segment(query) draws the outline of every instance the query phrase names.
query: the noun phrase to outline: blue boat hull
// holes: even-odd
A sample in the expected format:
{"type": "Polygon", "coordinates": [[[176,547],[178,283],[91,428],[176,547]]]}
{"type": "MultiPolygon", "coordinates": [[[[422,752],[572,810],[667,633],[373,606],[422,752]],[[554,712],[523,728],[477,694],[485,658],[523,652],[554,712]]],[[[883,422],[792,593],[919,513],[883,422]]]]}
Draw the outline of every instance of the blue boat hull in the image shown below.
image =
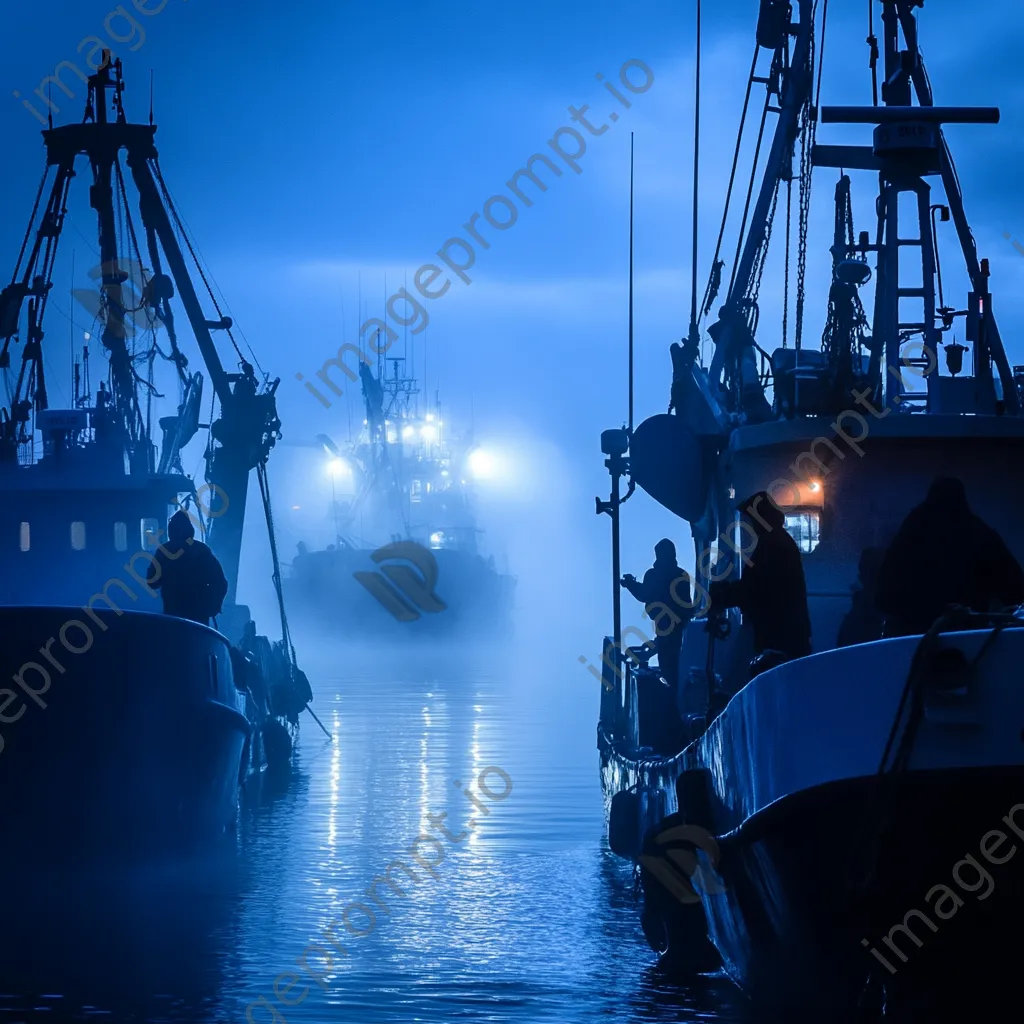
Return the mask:
{"type": "Polygon", "coordinates": [[[156,614],[55,607],[0,607],[0,652],[5,688],[0,690],[0,790],[3,802],[3,846],[6,856],[22,850],[48,858],[79,858],[91,852],[156,850],[222,833],[233,822],[250,727],[245,714],[245,695],[235,687],[228,641],[216,631],[189,621],[156,614]]]}

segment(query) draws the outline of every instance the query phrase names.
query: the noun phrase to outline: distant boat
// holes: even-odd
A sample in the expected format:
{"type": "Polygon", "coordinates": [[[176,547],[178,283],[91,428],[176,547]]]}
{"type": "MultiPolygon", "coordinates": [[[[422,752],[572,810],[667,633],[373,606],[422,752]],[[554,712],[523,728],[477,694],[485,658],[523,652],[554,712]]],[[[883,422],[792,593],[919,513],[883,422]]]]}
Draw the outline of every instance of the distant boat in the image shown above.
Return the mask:
{"type": "Polygon", "coordinates": [[[382,367],[377,377],[365,363],[360,365],[366,418],[355,440],[339,445],[323,434],[316,443],[323,453],[325,470],[331,477],[332,499],[326,527],[334,534],[335,543],[311,551],[302,544],[285,580],[285,593],[304,620],[329,625],[331,633],[420,638],[441,637],[497,637],[510,632],[516,580],[481,553],[475,509],[474,478],[491,470],[490,456],[470,435],[461,437],[443,415],[437,398],[421,407],[419,381],[404,374],[404,359],[393,358],[389,376],[382,367]]]}
{"type": "Polygon", "coordinates": [[[278,381],[261,381],[243,359],[235,373],[225,371],[210,331],[231,331],[230,318],[207,319],[189,276],[182,245],[190,246],[160,173],[152,125],[128,124],[122,104],[122,67],[108,55],[103,67],[90,77],[84,121],[43,131],[48,167],[11,283],[0,293],[0,367],[9,401],[0,411],[0,628],[6,689],[0,692],[0,783],[5,794],[4,856],[31,847],[46,856],[76,859],[91,851],[162,848],[167,842],[216,835],[232,823],[241,784],[275,760],[285,762],[309,691],[287,640],[275,644],[260,636],[235,591],[250,470],[261,474],[279,431],[274,395],[278,381]],[[68,408],[52,406],[55,337],[44,338],[44,325],[77,157],[85,155],[91,168],[90,202],[97,215],[100,289],[91,313],[103,356],[98,385],[90,387],[89,332],[75,355],[68,408]],[[222,562],[230,587],[216,629],[164,614],[146,579],[170,512],[185,507],[222,562]],[[220,405],[206,453],[207,480],[198,487],[182,468],[181,451],[199,430],[203,375],[189,371],[174,327],[174,291],[179,295],[220,405]],[[163,436],[158,452],[152,420],[159,406],[153,366],[166,360],[180,392],[178,412],[158,420],[163,436]],[[125,168],[137,192],[141,223],[134,218],[125,168]]]}
{"type": "MultiPolygon", "coordinates": [[[[1007,995],[1016,978],[1013,932],[1024,908],[1020,870],[1000,860],[1024,838],[1024,622],[1018,609],[958,611],[923,635],[882,639],[880,627],[839,647],[843,619],[856,607],[858,566],[867,550],[883,549],[938,476],[960,477],[976,511],[1024,562],[1024,368],[1009,365],[989,290],[989,268],[976,249],[942,124],[995,122],[995,109],[936,107],[918,44],[915,0],[885,0],[875,106],[819,106],[814,2],[761,3],[752,85],[776,119],[758,188],[752,188],[731,282],[718,259],[684,344],[672,346],[671,411],[604,438],[614,489],[606,507],[618,532],[623,475],[677,514],[694,536],[697,592],[706,596],[712,581],[743,576],[745,556],[757,560],[738,523],[737,502],[767,489],[804,558],[814,653],[771,666],[751,664],[750,623],[703,602],[686,632],[678,687],[668,688],[623,649],[624,630],[606,639],[598,741],[609,798],[611,848],[638,863],[645,896],[643,926],[651,945],[680,979],[720,966],[756,1001],[834,1019],[844,1011],[895,1012],[963,998],[978,1006],[1007,995]],[[826,319],[820,346],[809,347],[803,295],[811,174],[834,168],[835,213],[830,288],[806,304],[826,319]],[[789,313],[781,325],[761,317],[760,272],[773,256],[787,283],[771,300],[789,313]],[[864,232],[855,231],[852,174],[865,170],[874,210],[864,232]],[[833,145],[822,138],[832,122],[873,127],[872,145],[833,145]],[[707,364],[700,360],[699,320],[719,303],[707,364]],[[938,259],[942,231],[954,248],[938,259]]],[[[962,552],[944,549],[931,556],[956,571],[962,552]]]]}

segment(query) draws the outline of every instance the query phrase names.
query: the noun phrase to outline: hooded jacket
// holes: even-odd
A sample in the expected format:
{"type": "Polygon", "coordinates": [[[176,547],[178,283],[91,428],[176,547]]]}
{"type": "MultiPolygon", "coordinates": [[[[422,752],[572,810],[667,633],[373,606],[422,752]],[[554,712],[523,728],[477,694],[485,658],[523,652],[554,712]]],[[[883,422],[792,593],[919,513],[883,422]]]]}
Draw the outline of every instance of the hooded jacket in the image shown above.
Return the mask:
{"type": "Polygon", "coordinates": [[[757,543],[749,556],[751,564],[743,566],[741,579],[731,581],[712,582],[709,592],[712,605],[726,608],[737,607],[751,623],[756,653],[777,649],[792,659],[811,654],[811,630],[802,557],[797,544],[785,529],[785,517],[765,491],[746,501],[741,507],[756,535],[757,543]]]}

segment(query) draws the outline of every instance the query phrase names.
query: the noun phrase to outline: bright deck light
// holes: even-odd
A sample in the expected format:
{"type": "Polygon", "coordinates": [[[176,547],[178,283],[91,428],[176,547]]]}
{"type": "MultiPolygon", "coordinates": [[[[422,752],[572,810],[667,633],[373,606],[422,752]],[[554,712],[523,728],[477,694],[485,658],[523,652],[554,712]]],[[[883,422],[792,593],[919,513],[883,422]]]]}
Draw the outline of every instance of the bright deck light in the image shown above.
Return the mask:
{"type": "Polygon", "coordinates": [[[351,474],[351,469],[347,462],[341,458],[333,458],[328,461],[328,471],[333,477],[347,476],[351,474]]]}
{"type": "Polygon", "coordinates": [[[402,435],[403,439],[409,439],[414,435],[415,431],[414,427],[410,425],[405,425],[402,430],[402,435]]]}
{"type": "Polygon", "coordinates": [[[421,428],[421,437],[428,443],[434,443],[437,438],[437,433],[436,428],[431,425],[426,425],[421,428]]]}
{"type": "Polygon", "coordinates": [[[481,449],[475,449],[470,453],[469,460],[469,464],[472,474],[479,478],[486,478],[492,476],[495,469],[495,465],[493,457],[487,452],[481,449]]]}

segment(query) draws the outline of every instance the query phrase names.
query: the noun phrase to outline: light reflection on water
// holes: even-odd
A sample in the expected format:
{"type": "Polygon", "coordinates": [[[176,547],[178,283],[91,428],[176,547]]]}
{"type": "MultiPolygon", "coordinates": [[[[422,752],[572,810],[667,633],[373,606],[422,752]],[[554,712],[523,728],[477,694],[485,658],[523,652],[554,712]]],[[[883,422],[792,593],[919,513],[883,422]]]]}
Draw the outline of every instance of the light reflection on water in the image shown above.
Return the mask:
{"type": "MultiPolygon", "coordinates": [[[[739,999],[724,980],[709,979],[687,992],[660,977],[640,931],[631,871],[607,852],[595,738],[598,685],[569,658],[548,669],[538,656],[494,651],[484,660],[390,649],[369,665],[354,664],[348,652],[323,650],[303,660],[316,691],[315,710],[336,739],[330,744],[311,720],[305,721],[296,766],[287,788],[265,792],[259,805],[244,809],[235,845],[195,862],[131,872],[111,868],[104,879],[20,885],[18,907],[7,898],[0,969],[0,1022],[34,1019],[137,1021],[243,1022],[249,1005],[264,995],[286,1022],[357,1021],[642,1021],[739,1020],[739,999]],[[311,988],[302,1004],[283,1009],[273,997],[273,982],[347,905],[364,899],[367,886],[421,833],[426,815],[441,811],[454,834],[475,814],[479,824],[464,843],[448,843],[435,879],[424,876],[400,898],[383,888],[376,928],[366,937],[338,934],[350,954],[320,975],[322,960],[310,956],[324,987],[307,977],[288,997],[311,988]],[[478,813],[453,781],[468,785],[489,765],[500,766],[514,782],[508,799],[488,802],[489,814],[478,813]]],[[[253,1021],[272,1020],[265,1008],[255,1007],[253,1021]]]]}

